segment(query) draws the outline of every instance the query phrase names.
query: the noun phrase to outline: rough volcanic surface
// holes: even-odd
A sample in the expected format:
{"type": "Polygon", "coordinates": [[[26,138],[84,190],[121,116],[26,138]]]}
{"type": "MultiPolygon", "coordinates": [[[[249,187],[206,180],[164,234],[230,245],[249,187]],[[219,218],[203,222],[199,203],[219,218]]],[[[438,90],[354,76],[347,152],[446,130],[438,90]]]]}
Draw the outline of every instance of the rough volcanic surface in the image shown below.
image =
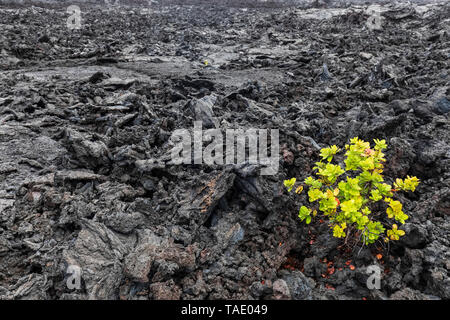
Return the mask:
{"type": "Polygon", "coordinates": [[[381,12],[382,29],[367,28],[370,13],[366,4],[327,8],[327,1],[317,1],[309,7],[245,8],[188,5],[110,6],[82,6],[82,29],[68,30],[66,6],[51,5],[29,6],[0,5],[0,299],[450,299],[450,146],[449,37],[450,13],[448,3],[382,5],[381,12]],[[384,138],[389,143],[385,179],[391,184],[394,178],[415,175],[422,181],[415,193],[398,195],[410,219],[402,226],[407,236],[391,246],[347,246],[332,237],[326,224],[315,221],[307,226],[298,220],[298,208],[307,202],[306,195],[287,194],[282,180],[296,176],[300,181],[311,174],[320,148],[331,144],[342,146],[355,136],[365,139],[384,138]],[[280,131],[280,169],[275,176],[263,176],[256,165],[175,165],[171,163],[172,133],[181,127],[192,131],[194,120],[203,121],[204,127],[276,129],[280,131]],[[375,264],[382,268],[380,290],[367,289],[367,268],[375,264]],[[78,266],[82,273],[80,289],[69,288],[70,266],[78,266]]]}

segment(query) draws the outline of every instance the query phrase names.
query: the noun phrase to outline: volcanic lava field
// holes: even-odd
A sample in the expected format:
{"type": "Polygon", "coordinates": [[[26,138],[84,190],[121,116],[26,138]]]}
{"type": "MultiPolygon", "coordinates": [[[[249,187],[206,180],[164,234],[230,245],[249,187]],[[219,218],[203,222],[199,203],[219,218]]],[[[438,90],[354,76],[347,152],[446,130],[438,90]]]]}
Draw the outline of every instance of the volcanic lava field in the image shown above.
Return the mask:
{"type": "Polygon", "coordinates": [[[367,4],[333,5],[323,0],[307,5],[236,6],[193,2],[189,4],[152,2],[147,5],[106,5],[80,4],[81,28],[69,28],[68,4],[22,5],[0,3],[0,299],[111,299],[115,300],[188,299],[450,299],[450,208],[449,41],[450,7],[448,2],[395,3],[379,5],[381,29],[367,26],[373,16],[367,4]],[[384,178],[390,184],[398,177],[416,176],[422,181],[415,192],[397,194],[410,218],[400,227],[407,233],[397,242],[349,246],[333,236],[327,224],[317,218],[308,226],[298,218],[300,205],[309,203],[307,193],[288,193],[282,182],[295,176],[299,182],[313,174],[314,163],[320,160],[319,149],[333,144],[343,148],[354,136],[368,141],[385,138],[387,145],[384,178]],[[178,129],[192,130],[195,121],[202,121],[204,128],[279,130],[279,168],[275,175],[261,175],[262,166],[245,163],[222,165],[201,163],[176,165],[171,162],[172,134],[178,129]],[[381,269],[381,289],[372,290],[367,287],[368,267],[374,265],[381,269]],[[81,270],[81,281],[76,289],[67,285],[75,265],[81,270]]]}

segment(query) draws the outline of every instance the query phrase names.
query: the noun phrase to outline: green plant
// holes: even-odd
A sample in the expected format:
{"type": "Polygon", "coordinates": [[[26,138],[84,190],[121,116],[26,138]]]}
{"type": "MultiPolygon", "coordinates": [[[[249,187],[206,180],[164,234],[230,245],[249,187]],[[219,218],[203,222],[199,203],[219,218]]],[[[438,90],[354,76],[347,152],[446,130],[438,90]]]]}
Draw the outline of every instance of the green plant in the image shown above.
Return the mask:
{"type": "MultiPolygon", "coordinates": [[[[374,140],[375,145],[372,150],[370,143],[356,137],[351,140],[349,145],[345,145],[345,171],[340,165],[331,163],[335,155],[342,150],[335,145],[320,150],[321,161],[315,163],[316,178],[310,176],[304,180],[304,184],[309,187],[308,193],[309,201],[315,205],[312,209],[302,205],[299,212],[299,218],[309,224],[319,211],[323,214],[323,219],[327,220],[334,236],[338,238],[348,237],[352,235],[360,238],[365,245],[373,243],[383,235],[385,243],[391,240],[398,240],[400,236],[405,235],[404,231],[398,229],[397,224],[389,225],[391,219],[402,224],[409,218],[402,210],[402,204],[398,201],[393,199],[395,191],[414,191],[419,183],[419,178],[409,176],[405,179],[395,179],[394,187],[384,182],[383,171],[385,159],[382,151],[388,147],[385,140],[374,140]],[[382,219],[382,212],[386,213],[387,219],[382,219]],[[386,227],[390,228],[385,235],[386,227]]],[[[297,179],[293,178],[283,182],[290,193],[294,187],[297,179]]],[[[303,185],[296,189],[296,193],[300,193],[303,189],[303,185]]]]}

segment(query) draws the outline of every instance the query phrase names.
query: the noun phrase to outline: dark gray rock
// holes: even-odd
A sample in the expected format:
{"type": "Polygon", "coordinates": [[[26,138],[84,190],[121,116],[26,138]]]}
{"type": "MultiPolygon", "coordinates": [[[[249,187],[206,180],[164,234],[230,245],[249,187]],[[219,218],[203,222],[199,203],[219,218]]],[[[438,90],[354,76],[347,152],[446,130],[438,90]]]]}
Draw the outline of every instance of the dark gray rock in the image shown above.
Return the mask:
{"type": "Polygon", "coordinates": [[[218,122],[216,118],[215,120],[214,113],[214,106],[218,98],[214,95],[210,95],[199,99],[194,99],[190,104],[194,112],[196,122],[197,121],[201,121],[204,128],[218,128],[218,122]]]}
{"type": "Polygon", "coordinates": [[[78,266],[81,271],[82,283],[84,284],[83,288],[87,293],[81,295],[85,298],[94,299],[117,299],[117,294],[120,283],[123,278],[123,260],[130,249],[129,244],[102,224],[96,223],[85,219],[82,223],[82,229],[72,247],[65,250],[63,254],[65,266],[78,266]]]}
{"type": "Polygon", "coordinates": [[[307,300],[311,299],[312,288],[313,289],[315,285],[314,281],[311,279],[306,277],[302,272],[298,271],[286,272],[288,271],[281,271],[279,274],[289,289],[290,297],[295,300],[307,300]]]}
{"type": "Polygon", "coordinates": [[[401,239],[401,243],[409,248],[416,249],[420,249],[424,248],[429,241],[429,236],[426,228],[419,225],[414,225],[410,223],[406,223],[400,228],[405,231],[405,235],[401,239]]]}

